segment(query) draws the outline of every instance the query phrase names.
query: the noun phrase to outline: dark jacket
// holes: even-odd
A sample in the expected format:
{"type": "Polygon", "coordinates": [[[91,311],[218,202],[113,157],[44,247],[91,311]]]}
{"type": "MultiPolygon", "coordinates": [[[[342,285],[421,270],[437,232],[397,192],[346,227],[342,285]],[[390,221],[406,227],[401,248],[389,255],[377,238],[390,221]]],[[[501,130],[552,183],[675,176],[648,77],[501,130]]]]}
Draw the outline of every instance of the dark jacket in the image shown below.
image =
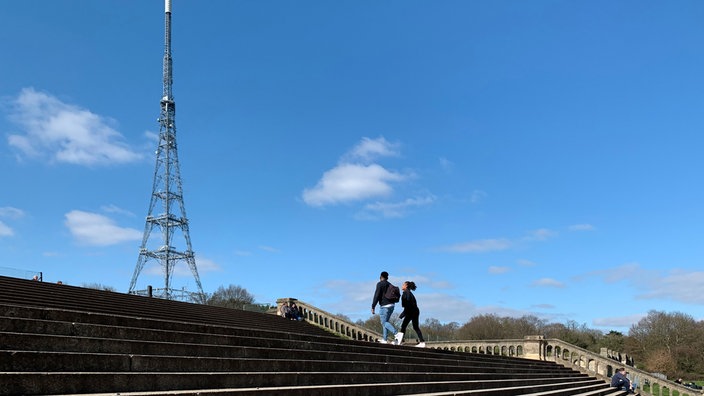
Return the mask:
{"type": "Polygon", "coordinates": [[[620,372],[617,372],[612,376],[611,381],[611,386],[614,387],[621,389],[628,390],[630,389],[630,382],[627,377],[620,372]]]}
{"type": "Polygon", "coordinates": [[[406,316],[411,317],[419,315],[419,310],[416,299],[412,292],[408,290],[404,290],[402,294],[401,299],[401,303],[404,310],[401,315],[402,318],[406,316]]]}
{"type": "Polygon", "coordinates": [[[374,309],[378,303],[381,306],[395,304],[395,303],[385,298],[385,294],[390,284],[387,280],[382,280],[377,283],[372,303],[372,309],[374,309]]]}

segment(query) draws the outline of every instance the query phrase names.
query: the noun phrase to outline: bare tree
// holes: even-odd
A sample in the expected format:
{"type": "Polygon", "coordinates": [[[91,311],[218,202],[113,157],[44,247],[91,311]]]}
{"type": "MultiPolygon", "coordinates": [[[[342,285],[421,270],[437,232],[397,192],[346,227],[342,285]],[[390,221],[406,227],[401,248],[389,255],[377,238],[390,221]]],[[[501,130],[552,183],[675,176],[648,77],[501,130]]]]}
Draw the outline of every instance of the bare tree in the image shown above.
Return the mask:
{"type": "Polygon", "coordinates": [[[236,309],[244,309],[245,305],[253,304],[254,300],[254,296],[251,294],[244,288],[238,285],[232,285],[232,284],[226,287],[220,286],[207,300],[207,304],[210,305],[236,309]]]}
{"type": "Polygon", "coordinates": [[[646,369],[662,372],[669,376],[677,376],[690,374],[704,367],[704,360],[700,352],[704,346],[704,326],[701,322],[697,323],[691,316],[680,312],[669,313],[653,310],[636,324],[631,327],[626,345],[627,351],[645,363],[646,369]],[[694,354],[687,353],[687,351],[698,351],[694,354]]]}

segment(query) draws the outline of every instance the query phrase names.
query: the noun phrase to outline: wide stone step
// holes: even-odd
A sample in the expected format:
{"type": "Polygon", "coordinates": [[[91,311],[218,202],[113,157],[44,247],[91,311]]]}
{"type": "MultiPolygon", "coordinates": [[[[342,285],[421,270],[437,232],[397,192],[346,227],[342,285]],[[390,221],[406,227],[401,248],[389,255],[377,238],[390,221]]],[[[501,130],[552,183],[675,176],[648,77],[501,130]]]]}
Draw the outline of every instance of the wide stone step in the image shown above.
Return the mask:
{"type": "Polygon", "coordinates": [[[298,388],[308,390],[308,395],[385,395],[416,394],[441,389],[447,391],[487,390],[497,395],[517,395],[530,389],[541,390],[583,386],[597,380],[587,380],[580,378],[557,378],[551,377],[531,379],[465,380],[464,373],[419,373],[397,372],[391,375],[386,373],[352,372],[347,373],[313,372],[303,374],[296,372],[264,373],[256,372],[234,373],[195,373],[191,372],[173,373],[84,373],[62,372],[58,373],[0,373],[0,394],[48,395],[54,394],[106,393],[123,395],[127,392],[153,392],[150,394],[172,394],[180,389],[188,394],[207,394],[204,390],[212,390],[216,394],[259,394],[280,394],[272,392],[274,388],[288,388],[286,395],[302,394],[298,388]],[[347,383],[349,386],[335,386],[336,393],[312,393],[313,387],[329,387],[347,383]],[[355,384],[363,385],[346,390],[355,384]]]}
{"type": "MultiPolygon", "coordinates": [[[[294,329],[299,323],[276,316],[259,312],[239,311],[237,315],[231,315],[235,310],[219,307],[181,302],[85,288],[4,277],[0,277],[0,301],[10,301],[19,305],[55,308],[129,316],[133,316],[137,313],[146,317],[196,323],[205,323],[218,325],[267,328],[271,323],[275,323],[281,330],[294,329]]],[[[329,334],[325,330],[307,323],[309,332],[321,335],[329,334]]]]}
{"type": "Polygon", "coordinates": [[[571,371],[551,362],[541,362],[515,358],[505,359],[494,359],[486,355],[449,353],[428,349],[406,348],[352,341],[345,343],[335,343],[336,338],[308,338],[321,342],[314,342],[283,339],[167,331],[147,329],[84,324],[67,322],[56,322],[18,318],[0,318],[0,329],[37,330],[55,335],[16,333],[5,333],[5,349],[77,352],[128,353],[141,354],[161,354],[191,356],[196,352],[201,356],[267,358],[285,356],[292,348],[299,351],[299,358],[326,359],[335,359],[355,358],[366,353],[377,361],[391,362],[393,358],[411,362],[420,358],[442,360],[447,360],[444,364],[480,364],[486,367],[529,367],[533,370],[545,369],[571,371]],[[85,333],[94,337],[84,337],[85,333]]]}
{"type": "Polygon", "coordinates": [[[402,362],[390,363],[367,360],[370,356],[360,355],[358,360],[349,358],[341,360],[323,359],[298,359],[295,354],[282,358],[259,359],[253,358],[208,358],[200,356],[184,356],[124,354],[67,353],[14,351],[0,351],[0,371],[11,372],[100,372],[104,371],[117,372],[148,372],[152,371],[171,372],[193,371],[226,372],[265,371],[334,372],[368,371],[381,372],[393,372],[401,367],[408,372],[423,372],[446,373],[461,372],[471,379],[532,378],[551,376],[587,377],[577,372],[562,373],[558,371],[537,372],[529,370],[509,370],[505,369],[487,370],[479,365],[472,367],[459,367],[455,365],[443,365],[438,361],[417,359],[416,363],[402,362]]]}
{"type": "Polygon", "coordinates": [[[306,322],[294,322],[294,332],[289,328],[282,330],[277,330],[276,324],[281,321],[288,322],[284,319],[271,316],[274,321],[260,330],[249,326],[228,326],[182,322],[131,316],[125,316],[65,310],[9,305],[0,303],[0,317],[8,318],[6,322],[0,323],[0,330],[21,332],[25,328],[32,332],[37,332],[36,328],[55,324],[57,328],[51,327],[46,330],[63,334],[74,332],[77,325],[89,325],[110,327],[150,329],[160,331],[188,332],[202,334],[220,334],[250,336],[264,336],[272,338],[308,340],[327,339],[338,343],[341,339],[328,333],[320,334],[310,332],[311,328],[318,328],[306,322]],[[66,328],[62,329],[57,325],[62,322],[66,328]],[[23,324],[22,320],[28,321],[23,324]],[[39,321],[48,322],[43,324],[39,321]]]}
{"type": "MultiPolygon", "coordinates": [[[[21,362],[22,350],[27,354],[37,351],[47,352],[43,365],[48,366],[53,360],[62,361],[61,353],[68,355],[82,353],[84,357],[105,355],[114,356],[125,355],[183,357],[258,359],[271,360],[275,359],[320,360],[335,362],[366,362],[384,365],[402,365],[411,364],[431,366],[460,368],[464,370],[477,370],[489,373],[507,371],[518,373],[523,372],[538,373],[576,373],[562,366],[546,364],[533,365],[528,361],[515,360],[514,364],[507,362],[489,364],[470,360],[445,358],[431,354],[387,355],[374,350],[363,353],[356,353],[341,347],[336,350],[321,351],[300,349],[274,348],[269,342],[280,344],[279,340],[260,339],[261,345],[255,348],[221,344],[195,344],[63,336],[16,333],[1,333],[5,351],[0,352],[5,358],[5,362],[0,362],[2,369],[8,371],[19,371],[9,364],[14,361],[21,362]]],[[[130,367],[131,363],[116,359],[115,366],[120,367],[130,367]]],[[[256,339],[244,339],[248,342],[255,343],[256,339]]],[[[36,371],[49,370],[48,367],[36,371]]],[[[25,364],[19,367],[30,367],[25,364]]],[[[54,371],[62,370],[57,367],[54,371]]]]}
{"type": "MultiPolygon", "coordinates": [[[[585,392],[590,395],[602,395],[612,391],[608,385],[604,381],[599,381],[595,383],[575,388],[563,389],[564,388],[528,393],[522,396],[575,396],[578,394],[584,394],[585,392]]],[[[572,384],[564,384],[568,386],[572,384]]]]}
{"type": "Polygon", "coordinates": [[[598,389],[573,395],[574,396],[623,396],[627,395],[627,392],[616,389],[607,385],[604,389],[598,389]]]}

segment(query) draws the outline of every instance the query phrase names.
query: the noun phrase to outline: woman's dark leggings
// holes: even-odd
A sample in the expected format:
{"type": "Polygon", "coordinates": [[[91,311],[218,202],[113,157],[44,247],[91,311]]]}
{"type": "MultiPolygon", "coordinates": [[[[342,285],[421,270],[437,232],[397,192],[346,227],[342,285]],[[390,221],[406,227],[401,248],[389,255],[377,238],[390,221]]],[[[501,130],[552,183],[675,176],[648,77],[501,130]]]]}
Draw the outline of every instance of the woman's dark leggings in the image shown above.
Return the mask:
{"type": "Polygon", "coordinates": [[[415,331],[419,338],[420,342],[424,342],[424,339],[418,323],[419,321],[419,313],[413,315],[406,315],[403,319],[402,325],[400,331],[404,333],[406,332],[407,325],[412,321],[412,326],[414,331],[415,331]]]}

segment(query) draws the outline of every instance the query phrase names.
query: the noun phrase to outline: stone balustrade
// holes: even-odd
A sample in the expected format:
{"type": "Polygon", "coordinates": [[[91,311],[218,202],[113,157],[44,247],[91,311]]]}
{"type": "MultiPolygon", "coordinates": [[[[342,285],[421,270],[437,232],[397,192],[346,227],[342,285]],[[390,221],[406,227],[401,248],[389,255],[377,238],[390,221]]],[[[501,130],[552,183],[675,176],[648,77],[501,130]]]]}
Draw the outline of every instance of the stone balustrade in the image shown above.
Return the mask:
{"type": "Polygon", "coordinates": [[[281,298],[277,300],[277,314],[283,316],[281,312],[281,308],[284,302],[295,302],[299,309],[304,320],[314,324],[342,337],[355,340],[375,342],[383,336],[380,333],[358,326],[342,318],[294,298],[281,298]]]}
{"type": "MultiPolygon", "coordinates": [[[[425,342],[428,348],[483,354],[520,357],[528,359],[552,361],[562,365],[608,381],[619,367],[626,367],[632,382],[638,385],[639,393],[657,396],[666,395],[692,396],[704,394],[704,392],[692,389],[633,367],[633,361],[628,355],[602,348],[600,353],[589,351],[558,339],[546,339],[542,336],[527,336],[522,339],[481,340],[477,341],[435,341],[425,342]]],[[[284,302],[295,302],[305,320],[340,336],[351,339],[374,342],[382,338],[380,333],[360,327],[342,318],[294,298],[282,298],[277,300],[277,313],[281,314],[281,308],[284,302]]]]}

